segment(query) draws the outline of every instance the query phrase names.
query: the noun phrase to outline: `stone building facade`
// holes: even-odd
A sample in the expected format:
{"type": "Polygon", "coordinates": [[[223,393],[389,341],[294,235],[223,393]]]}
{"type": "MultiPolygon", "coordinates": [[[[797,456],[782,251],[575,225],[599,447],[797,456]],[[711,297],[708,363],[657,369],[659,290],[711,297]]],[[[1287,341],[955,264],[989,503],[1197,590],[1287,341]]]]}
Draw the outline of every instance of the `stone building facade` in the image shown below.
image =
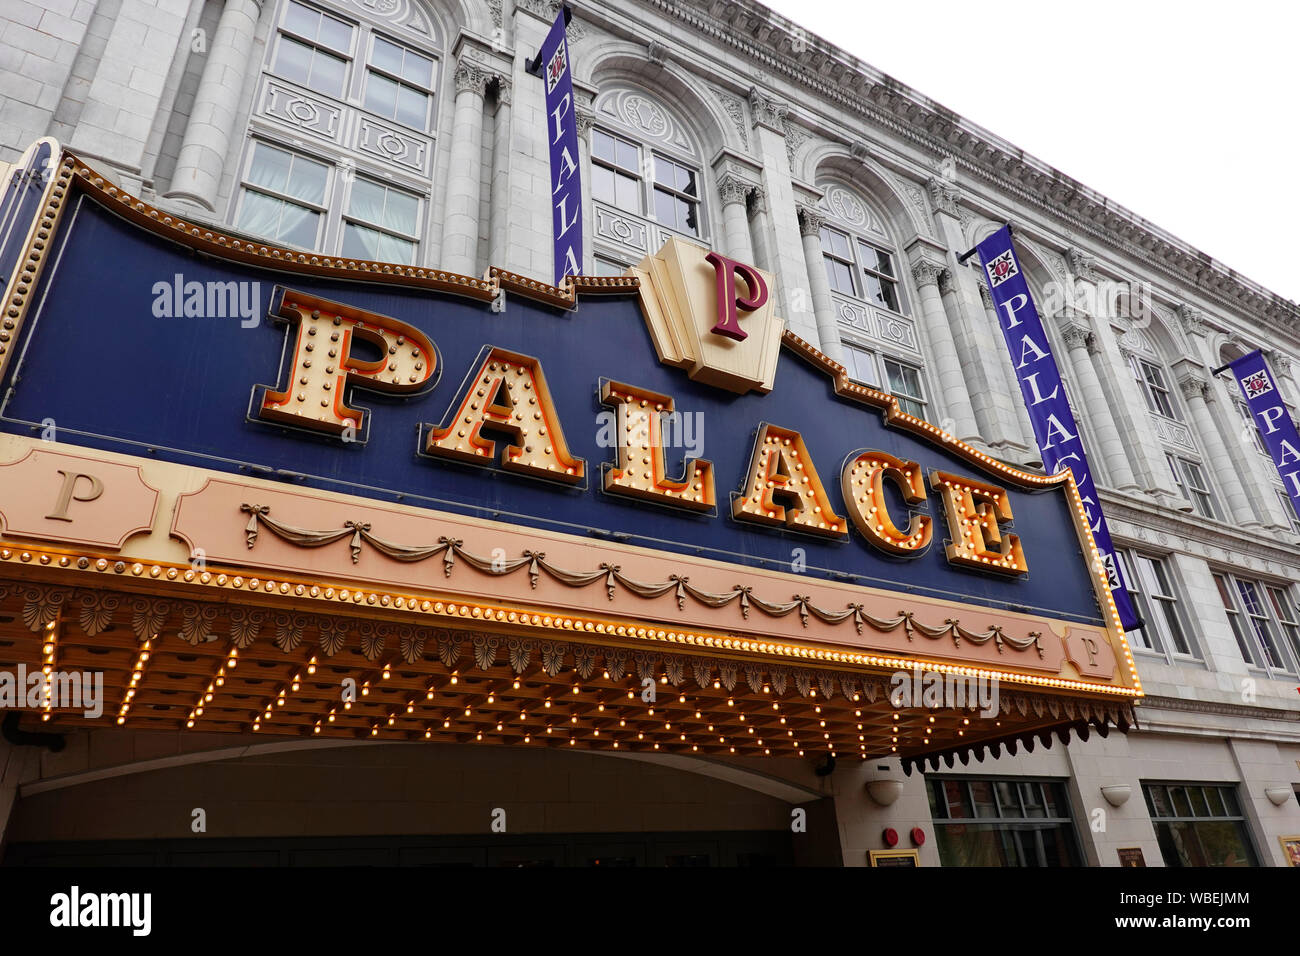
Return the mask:
{"type": "MultiPolygon", "coordinates": [[[[1300,831],[1300,525],[1230,381],[1211,376],[1213,367],[1262,347],[1292,409],[1300,402],[1300,309],[1005,141],[749,0],[580,0],[568,31],[579,105],[588,274],[617,274],[678,235],[779,275],[780,312],[793,331],[912,411],[993,456],[1022,467],[1041,464],[980,271],[957,258],[1008,218],[1088,445],[1107,514],[1148,625],[1131,637],[1146,692],[1139,731],[905,777],[888,761],[846,766],[815,784],[831,800],[843,862],[861,865],[884,827],[925,830],[921,862],[1118,865],[1137,848],[1147,863],[1285,863],[1282,839],[1300,831]]],[[[548,0],[35,0],[0,12],[0,161],[12,161],[37,137],[52,135],[131,194],[195,221],[301,248],[481,274],[490,264],[543,280],[551,275],[551,214],[543,84],[525,71],[557,12],[548,0]]],[[[619,799],[598,757],[569,773],[575,805],[619,799]]],[[[666,803],[651,801],[608,828],[689,829],[666,803]]],[[[793,797],[784,783],[757,798],[749,781],[743,819],[770,822],[793,797]]],[[[21,840],[55,839],[57,814],[51,802],[23,818],[21,840]]],[[[701,827],[727,829],[709,780],[692,806],[714,803],[701,827]]],[[[63,811],[95,796],[86,787],[60,790],[63,811]]],[[[149,837],[128,825],[83,836],[149,837]]],[[[464,791],[447,805],[471,802],[473,768],[463,769],[464,791]]],[[[322,826],[346,833],[346,815],[336,807],[322,826]]],[[[561,830],[593,818],[571,806],[561,830]]],[[[719,776],[681,759],[673,772],[719,776]]]]}

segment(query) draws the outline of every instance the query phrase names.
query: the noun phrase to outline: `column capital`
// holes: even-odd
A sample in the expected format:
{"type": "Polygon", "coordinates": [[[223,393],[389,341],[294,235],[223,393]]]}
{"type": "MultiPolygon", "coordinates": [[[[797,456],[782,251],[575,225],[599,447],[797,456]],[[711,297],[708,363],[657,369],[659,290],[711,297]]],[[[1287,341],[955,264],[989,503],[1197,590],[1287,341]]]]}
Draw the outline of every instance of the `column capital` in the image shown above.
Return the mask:
{"type": "Polygon", "coordinates": [[[1081,348],[1091,352],[1090,346],[1093,339],[1091,331],[1084,326],[1076,324],[1070,324],[1062,328],[1061,336],[1069,352],[1081,348]]]}
{"type": "Polygon", "coordinates": [[[1099,278],[1095,268],[1096,261],[1095,257],[1075,247],[1069,247],[1066,251],[1066,258],[1071,270],[1076,278],[1094,283],[1099,278]]]}
{"type": "Polygon", "coordinates": [[[945,266],[927,258],[919,258],[910,264],[912,276],[918,287],[923,287],[931,285],[938,286],[940,273],[947,271],[945,266]]]}
{"type": "Polygon", "coordinates": [[[756,185],[728,170],[720,175],[717,180],[717,191],[724,206],[733,203],[746,203],[750,192],[756,185]]]}
{"type": "Polygon", "coordinates": [[[750,89],[748,96],[749,103],[752,115],[752,123],[753,127],[764,126],[784,136],[784,121],[788,111],[788,105],[765,93],[755,86],[750,89]]]}
{"type": "Polygon", "coordinates": [[[495,84],[497,104],[511,106],[512,88],[512,81],[508,77],[497,75],[495,84]]]}
{"type": "Polygon", "coordinates": [[[931,177],[927,183],[929,194],[936,211],[955,217],[959,216],[958,204],[960,200],[960,191],[952,182],[936,177],[931,177]]]}
{"type": "Polygon", "coordinates": [[[981,279],[977,284],[979,291],[981,300],[985,308],[990,310],[994,308],[992,296],[987,283],[981,279]]]}
{"type": "Polygon", "coordinates": [[[578,107],[575,111],[575,117],[576,127],[579,137],[584,141],[589,141],[591,129],[593,128],[596,118],[593,110],[578,107]]]}
{"type": "Polygon", "coordinates": [[[1271,369],[1282,374],[1290,374],[1291,372],[1293,363],[1290,357],[1276,350],[1264,350],[1264,355],[1271,369]]]}
{"type": "Polygon", "coordinates": [[[957,288],[955,274],[949,268],[943,268],[939,273],[937,279],[939,291],[941,295],[947,295],[951,293],[955,293],[957,288]]]}
{"type": "Polygon", "coordinates": [[[799,204],[797,212],[801,235],[806,237],[819,235],[821,229],[825,222],[825,215],[818,208],[804,204],[799,204]]]}
{"type": "Polygon", "coordinates": [[[1190,401],[1198,397],[1203,400],[1207,400],[1210,389],[1210,382],[1202,369],[1190,367],[1180,370],[1177,374],[1177,382],[1185,399],[1190,401]]]}
{"type": "Polygon", "coordinates": [[[748,217],[752,220],[766,210],[766,192],[762,186],[755,186],[750,191],[748,195],[746,204],[748,217]]]}
{"type": "Polygon", "coordinates": [[[1209,329],[1204,315],[1200,310],[1185,304],[1179,304],[1176,309],[1177,318],[1182,329],[1186,335],[1205,336],[1209,329]]]}
{"type": "Polygon", "coordinates": [[[488,83],[495,77],[479,62],[464,55],[458,60],[454,75],[455,86],[457,94],[464,92],[474,92],[481,96],[485,95],[488,83]]]}

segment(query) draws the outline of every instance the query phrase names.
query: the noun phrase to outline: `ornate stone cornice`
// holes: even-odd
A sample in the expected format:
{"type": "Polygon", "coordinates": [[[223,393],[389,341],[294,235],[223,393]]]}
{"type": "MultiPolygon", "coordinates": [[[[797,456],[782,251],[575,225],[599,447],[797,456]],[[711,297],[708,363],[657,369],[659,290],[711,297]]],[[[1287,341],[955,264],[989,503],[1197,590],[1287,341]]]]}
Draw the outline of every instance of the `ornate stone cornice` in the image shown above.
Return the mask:
{"type": "Polygon", "coordinates": [[[756,87],[751,87],[748,97],[752,118],[752,122],[755,127],[764,126],[784,136],[786,131],[785,126],[785,119],[788,112],[788,106],[784,103],[763,92],[756,87]]]}
{"type": "Polygon", "coordinates": [[[1179,698],[1173,698],[1147,695],[1142,700],[1142,707],[1162,710],[1221,715],[1249,719],[1279,720],[1290,722],[1300,721],[1300,711],[1280,707],[1274,708],[1179,698]]]}
{"type": "Polygon", "coordinates": [[[955,217],[960,217],[959,205],[960,192],[956,186],[949,181],[932,176],[927,183],[927,188],[933,205],[936,211],[955,217]]]}
{"type": "Polygon", "coordinates": [[[825,216],[820,210],[812,206],[800,204],[797,211],[797,215],[802,236],[814,236],[819,235],[821,229],[825,223],[825,216]]]}
{"type": "Polygon", "coordinates": [[[1009,197],[1015,197],[1049,217],[1235,309],[1245,311],[1300,342],[1300,306],[1242,277],[1170,234],[1153,227],[1131,212],[977,125],[955,115],[873,67],[825,41],[794,30],[753,0],[722,3],[702,0],[645,0],[646,4],[689,26],[693,31],[736,50],[755,63],[810,90],[829,103],[863,117],[902,140],[939,156],[954,155],[961,167],[968,169],[1009,197]]]}
{"type": "Polygon", "coordinates": [[[1145,532],[1165,536],[1156,543],[1161,547],[1199,555],[1211,561],[1241,566],[1267,574],[1293,578],[1300,574],[1300,563],[1295,550],[1283,541],[1266,539],[1236,530],[1225,530],[1221,524],[1211,527],[1196,515],[1179,512],[1153,504],[1150,499],[1140,499],[1104,488],[1101,492],[1105,512],[1112,524],[1113,533],[1129,541],[1150,546],[1152,541],[1119,529],[1115,523],[1122,521],[1145,532]],[[1242,557],[1275,564],[1281,568],[1256,568],[1242,557]]]}

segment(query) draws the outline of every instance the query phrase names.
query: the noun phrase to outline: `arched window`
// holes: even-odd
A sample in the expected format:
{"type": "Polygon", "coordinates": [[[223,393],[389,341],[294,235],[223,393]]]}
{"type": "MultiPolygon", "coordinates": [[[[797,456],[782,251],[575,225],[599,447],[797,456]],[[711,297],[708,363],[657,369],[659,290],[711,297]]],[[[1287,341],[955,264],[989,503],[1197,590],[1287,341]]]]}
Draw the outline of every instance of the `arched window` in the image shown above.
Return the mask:
{"type": "Polygon", "coordinates": [[[256,95],[230,216],[234,228],[279,244],[355,258],[408,263],[418,262],[430,204],[440,42],[431,22],[417,3],[394,5],[390,17],[366,1],[283,0],[278,4],[256,95]]]}
{"type": "Polygon", "coordinates": [[[907,317],[909,310],[906,292],[901,281],[900,257],[881,216],[853,190],[838,182],[823,181],[817,184],[824,193],[817,210],[826,219],[819,232],[824,264],[839,325],[842,350],[847,371],[854,380],[894,395],[903,411],[920,418],[929,417],[923,368],[913,325],[907,317]]]}
{"type": "Polygon", "coordinates": [[[591,190],[594,222],[593,237],[597,274],[615,274],[657,248],[671,235],[704,242],[708,238],[699,149],[682,124],[661,104],[640,90],[614,86],[601,92],[595,103],[595,123],[591,132],[591,190]]]}

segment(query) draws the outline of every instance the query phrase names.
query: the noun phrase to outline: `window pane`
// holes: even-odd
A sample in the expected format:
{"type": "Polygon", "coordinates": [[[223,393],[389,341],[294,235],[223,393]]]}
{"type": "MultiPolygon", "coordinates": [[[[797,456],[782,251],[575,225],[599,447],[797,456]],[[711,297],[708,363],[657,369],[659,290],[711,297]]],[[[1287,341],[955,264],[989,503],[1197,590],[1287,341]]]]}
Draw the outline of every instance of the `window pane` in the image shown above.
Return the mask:
{"type": "Polygon", "coordinates": [[[1190,805],[1184,787],[1180,786],[1174,786],[1169,788],[1171,803],[1173,811],[1173,816],[1180,817],[1187,817],[1191,815],[1190,805]]]}
{"type": "Polygon", "coordinates": [[[967,818],[973,816],[964,782],[952,780],[944,780],[943,784],[950,817],[963,817],[967,818]]]}
{"type": "Polygon", "coordinates": [[[615,140],[610,135],[599,129],[593,129],[592,151],[595,158],[604,159],[612,163],[616,160],[615,151],[615,140]]]}
{"type": "Polygon", "coordinates": [[[427,123],[428,97],[426,93],[402,85],[398,91],[398,101],[395,119],[399,122],[409,126],[423,130],[427,123]]]}
{"type": "Polygon", "coordinates": [[[262,143],[256,143],[249,175],[249,182],[281,192],[286,191],[292,157],[289,153],[274,148],[262,143]]]}
{"type": "Polygon", "coordinates": [[[656,155],[654,159],[654,167],[655,183],[675,188],[676,183],[676,165],[667,159],[656,155]]]}
{"type": "Polygon", "coordinates": [[[409,264],[415,247],[414,243],[389,236],[384,233],[352,223],[345,223],[343,254],[351,257],[409,264]]]}
{"type": "Polygon", "coordinates": [[[825,259],[829,285],[833,290],[848,295],[854,295],[856,290],[854,286],[852,270],[849,265],[837,259],[828,257],[825,259]]]}
{"type": "Polygon", "coordinates": [[[375,37],[371,61],[376,66],[395,75],[401,75],[403,60],[403,48],[380,37],[375,37]]]}
{"type": "Polygon", "coordinates": [[[594,163],[591,170],[592,176],[592,195],[595,200],[608,203],[616,203],[615,184],[615,173],[611,169],[594,163]]]}
{"type": "Polygon", "coordinates": [[[318,204],[323,204],[328,171],[325,165],[294,155],[286,191],[289,195],[318,204]]]}
{"type": "Polygon", "coordinates": [[[273,69],[276,74],[287,79],[304,84],[308,83],[310,75],[312,57],[314,52],[313,48],[285,36],[281,36],[273,69]]]}
{"type": "Polygon", "coordinates": [[[315,38],[321,14],[307,6],[291,1],[286,11],[284,22],[285,27],[308,38],[315,38]]]}
{"type": "Polygon", "coordinates": [[[354,181],[350,193],[348,210],[350,215],[374,223],[382,223],[385,194],[385,188],[368,180],[358,178],[354,181]]]}
{"type": "Polygon", "coordinates": [[[696,177],[696,172],[692,169],[680,165],[677,169],[677,177],[676,184],[678,190],[692,196],[698,196],[696,177]]]}
{"type": "Polygon", "coordinates": [[[236,226],[239,230],[276,240],[279,223],[282,201],[248,189],[243,192],[236,226]]]}
{"type": "Polygon", "coordinates": [[[370,72],[367,77],[366,84],[365,108],[391,119],[395,114],[397,98],[398,84],[394,81],[380,74],[370,72]]]}
{"type": "Polygon", "coordinates": [[[638,179],[619,173],[616,178],[617,205],[626,210],[639,214],[641,210],[641,185],[638,179]]]}
{"type": "Polygon", "coordinates": [[[997,781],[995,787],[1002,817],[1022,818],[1023,813],[1017,793],[1013,784],[1007,781],[997,781]]]}
{"type": "Polygon", "coordinates": [[[322,17],[318,37],[319,42],[330,48],[343,53],[348,53],[351,47],[352,27],[347,24],[329,17],[322,17]]]}
{"type": "Polygon", "coordinates": [[[991,782],[987,781],[975,780],[970,783],[971,793],[974,804],[975,815],[979,817],[997,817],[997,811],[991,782]]]}
{"type": "Polygon", "coordinates": [[[346,72],[346,61],[324,53],[318,50],[314,52],[310,81],[314,89],[320,92],[337,98],[342,94],[346,72]]]}
{"type": "Polygon", "coordinates": [[[616,140],[617,160],[618,165],[634,173],[639,173],[639,149],[635,145],[620,139],[616,140]]]}
{"type": "Polygon", "coordinates": [[[412,235],[416,232],[418,215],[419,200],[414,196],[390,189],[387,196],[384,225],[395,231],[412,235]]]}
{"type": "Polygon", "coordinates": [[[406,50],[401,76],[407,80],[428,88],[432,86],[432,60],[412,51],[406,50]]]}

